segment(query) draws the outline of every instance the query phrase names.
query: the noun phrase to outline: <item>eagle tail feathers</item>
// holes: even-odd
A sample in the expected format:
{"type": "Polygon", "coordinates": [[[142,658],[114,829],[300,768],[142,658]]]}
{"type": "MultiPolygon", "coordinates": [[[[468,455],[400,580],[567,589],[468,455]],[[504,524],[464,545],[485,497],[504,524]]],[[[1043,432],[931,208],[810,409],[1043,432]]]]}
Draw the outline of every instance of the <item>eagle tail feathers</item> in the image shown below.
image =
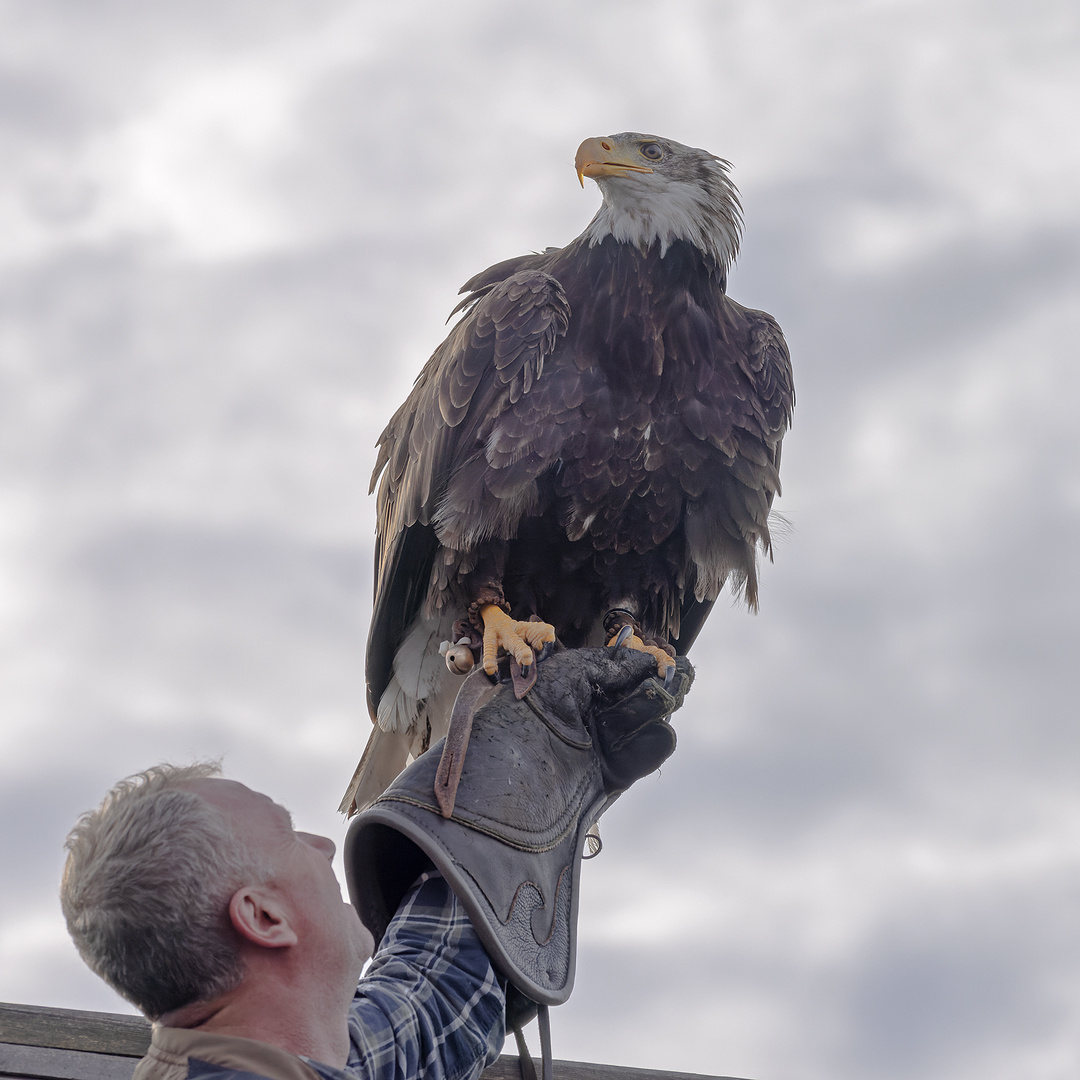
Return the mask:
{"type": "Polygon", "coordinates": [[[385,730],[376,724],[339,806],[339,812],[351,816],[368,805],[384,791],[406,765],[411,751],[413,739],[408,733],[385,730]]]}

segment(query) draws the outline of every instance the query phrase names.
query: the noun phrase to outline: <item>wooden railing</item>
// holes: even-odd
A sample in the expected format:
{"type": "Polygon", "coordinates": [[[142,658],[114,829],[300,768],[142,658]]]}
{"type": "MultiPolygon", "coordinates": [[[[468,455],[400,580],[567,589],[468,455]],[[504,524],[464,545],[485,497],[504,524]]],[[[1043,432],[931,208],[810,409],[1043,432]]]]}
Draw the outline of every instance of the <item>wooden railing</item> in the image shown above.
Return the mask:
{"type": "MultiPolygon", "coordinates": [[[[0,1003],[0,1080],[130,1080],[136,1061],[145,1054],[150,1038],[150,1024],[141,1017],[0,1003]]],[[[556,1080],[735,1080],[729,1077],[707,1077],[697,1074],[638,1069],[556,1060],[553,1067],[556,1080]]],[[[482,1080],[521,1080],[517,1056],[505,1055],[483,1073],[482,1080]]]]}

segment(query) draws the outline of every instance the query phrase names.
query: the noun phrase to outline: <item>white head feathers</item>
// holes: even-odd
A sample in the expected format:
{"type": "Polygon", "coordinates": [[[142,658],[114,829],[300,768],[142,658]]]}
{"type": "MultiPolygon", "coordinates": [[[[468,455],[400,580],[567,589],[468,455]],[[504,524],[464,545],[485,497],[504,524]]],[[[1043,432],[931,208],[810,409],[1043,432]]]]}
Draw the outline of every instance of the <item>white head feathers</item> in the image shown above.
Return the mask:
{"type": "Polygon", "coordinates": [[[736,188],[728,176],[729,163],[708,152],[649,135],[629,132],[584,142],[578,156],[578,173],[593,178],[600,188],[604,203],[583,234],[593,246],[609,235],[645,250],[659,241],[661,257],[676,240],[687,241],[711,257],[726,271],[737,255],[742,226],[741,209],[736,188]]]}

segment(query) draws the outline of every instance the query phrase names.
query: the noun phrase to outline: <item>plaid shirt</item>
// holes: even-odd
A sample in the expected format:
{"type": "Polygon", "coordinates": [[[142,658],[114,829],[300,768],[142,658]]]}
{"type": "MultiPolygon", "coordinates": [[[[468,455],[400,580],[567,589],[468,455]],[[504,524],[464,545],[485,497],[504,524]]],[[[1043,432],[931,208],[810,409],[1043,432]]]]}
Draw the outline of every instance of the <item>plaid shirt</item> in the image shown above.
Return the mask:
{"type": "Polygon", "coordinates": [[[400,905],[367,972],[360,981],[349,1015],[350,1057],[344,1072],[309,1061],[328,1080],[472,1080],[498,1057],[504,1038],[505,995],[488,957],[461,904],[440,874],[432,870],[422,875],[400,905]]]}

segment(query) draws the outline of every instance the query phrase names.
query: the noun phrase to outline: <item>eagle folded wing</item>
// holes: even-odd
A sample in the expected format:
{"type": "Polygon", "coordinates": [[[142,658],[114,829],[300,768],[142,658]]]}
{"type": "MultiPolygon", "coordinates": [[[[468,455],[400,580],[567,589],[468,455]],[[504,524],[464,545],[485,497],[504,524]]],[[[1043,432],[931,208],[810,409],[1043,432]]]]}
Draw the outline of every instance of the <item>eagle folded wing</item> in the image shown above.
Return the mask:
{"type": "MultiPolygon", "coordinates": [[[[538,270],[524,269],[466,299],[473,305],[425,366],[406,402],[399,408],[378,440],[380,450],[372,478],[372,489],[379,483],[374,613],[369,636],[367,677],[373,720],[377,704],[393,676],[393,658],[408,629],[426,602],[430,608],[445,603],[445,573],[435,575],[436,595],[432,597],[433,565],[441,543],[452,549],[485,503],[508,503],[507,476],[519,459],[489,462],[484,450],[491,439],[498,445],[496,425],[507,405],[520,401],[542,378],[545,360],[569,324],[570,308],[561,286],[553,277],[538,270]],[[478,491],[469,486],[470,461],[481,481],[478,491]],[[456,477],[455,492],[448,491],[456,477]]],[[[523,507],[493,515],[497,528],[511,529],[523,507]]]]}

